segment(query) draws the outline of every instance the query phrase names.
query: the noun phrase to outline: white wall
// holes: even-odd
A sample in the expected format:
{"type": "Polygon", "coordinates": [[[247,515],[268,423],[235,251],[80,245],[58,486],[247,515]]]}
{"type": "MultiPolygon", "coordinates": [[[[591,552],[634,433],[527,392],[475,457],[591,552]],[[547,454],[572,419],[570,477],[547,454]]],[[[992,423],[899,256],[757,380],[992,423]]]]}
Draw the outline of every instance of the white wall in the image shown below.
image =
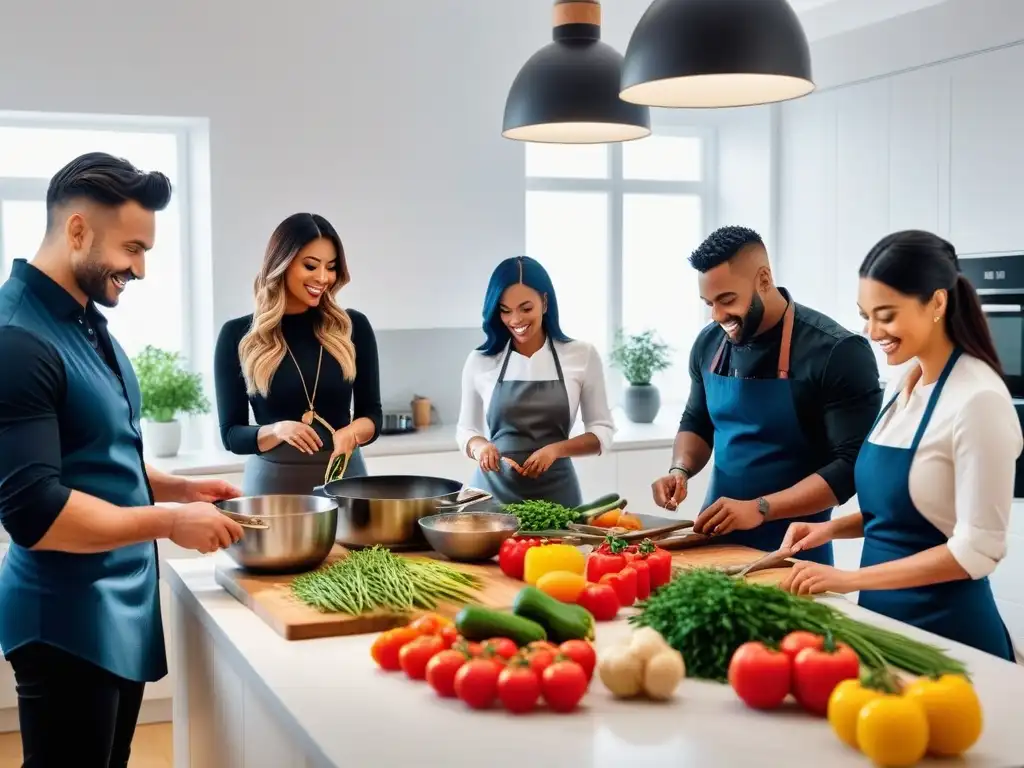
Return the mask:
{"type": "MultiPolygon", "coordinates": [[[[1024,31],[1024,3],[995,0],[956,0],[812,45],[818,80],[833,86],[809,97],[780,107],[778,142],[778,222],[780,277],[806,303],[818,307],[851,328],[861,329],[856,307],[857,269],[868,249],[880,238],[896,229],[925,228],[951,240],[960,253],[1024,250],[1024,231],[1019,224],[1024,198],[1024,143],[1024,103],[1020,98],[1020,75],[1024,67],[1024,31]]],[[[1001,611],[1019,645],[1024,647],[1024,504],[1014,505],[1007,555],[992,580],[1001,611]]],[[[859,542],[836,547],[839,564],[852,567],[859,562],[859,542]]],[[[842,509],[845,513],[859,508],[855,498],[842,509]]],[[[880,355],[878,364],[884,378],[889,373],[880,355]]]]}

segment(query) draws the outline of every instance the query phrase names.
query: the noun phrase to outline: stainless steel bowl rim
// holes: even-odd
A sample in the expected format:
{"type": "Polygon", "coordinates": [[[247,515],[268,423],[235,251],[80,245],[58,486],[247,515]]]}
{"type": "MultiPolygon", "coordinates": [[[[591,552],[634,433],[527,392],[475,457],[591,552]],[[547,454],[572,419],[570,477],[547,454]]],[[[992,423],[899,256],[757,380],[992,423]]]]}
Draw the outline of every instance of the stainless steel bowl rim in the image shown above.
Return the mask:
{"type": "Polygon", "coordinates": [[[482,533],[495,533],[499,531],[510,530],[514,531],[519,529],[518,519],[513,515],[506,513],[487,511],[471,511],[469,512],[448,512],[429,515],[418,520],[419,527],[451,535],[478,535],[482,533]],[[488,519],[499,518],[503,522],[511,518],[512,524],[496,530],[483,531],[465,530],[441,530],[434,525],[434,521],[446,520],[454,518],[467,518],[488,519]]]}
{"type": "Polygon", "coordinates": [[[215,506],[241,516],[252,517],[271,518],[275,519],[313,515],[328,514],[338,509],[338,502],[334,499],[322,496],[298,494],[266,494],[260,495],[238,497],[215,502],[215,506]],[[258,502],[273,499],[301,499],[317,508],[293,512],[278,513],[268,512],[253,513],[249,512],[236,511],[231,507],[240,506],[247,502],[258,502]]]}

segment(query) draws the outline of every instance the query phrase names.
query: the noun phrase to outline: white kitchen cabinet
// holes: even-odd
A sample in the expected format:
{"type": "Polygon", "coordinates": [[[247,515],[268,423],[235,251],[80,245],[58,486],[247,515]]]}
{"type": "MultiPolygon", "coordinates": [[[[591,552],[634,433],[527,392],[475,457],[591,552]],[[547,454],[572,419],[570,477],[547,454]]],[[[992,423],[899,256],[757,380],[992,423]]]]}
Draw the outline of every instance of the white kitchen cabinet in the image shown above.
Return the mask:
{"type": "Polygon", "coordinates": [[[848,329],[858,329],[862,326],[857,307],[860,264],[871,247],[889,232],[889,143],[889,81],[884,79],[838,90],[834,94],[836,109],[836,259],[833,273],[835,304],[817,307],[848,329]]]}
{"type": "Polygon", "coordinates": [[[948,219],[950,139],[949,70],[948,66],[935,66],[912,71],[889,78],[889,188],[888,192],[889,226],[890,230],[922,229],[946,237],[949,229],[948,219]]]}
{"type": "MultiPolygon", "coordinates": [[[[636,513],[667,516],[673,514],[656,506],[653,500],[651,485],[658,478],[666,474],[671,466],[672,451],[670,446],[664,449],[624,451],[618,453],[618,491],[629,503],[628,508],[636,513]]],[[[684,517],[695,517],[702,507],[710,477],[713,464],[713,459],[703,470],[689,481],[687,498],[680,508],[679,513],[684,517]]]]}
{"type": "Polygon", "coordinates": [[[587,503],[608,494],[619,492],[617,486],[617,470],[619,453],[610,452],[602,455],[575,459],[573,461],[579,480],[583,502],[587,503]]]}
{"type": "Polygon", "coordinates": [[[951,87],[950,239],[961,253],[1021,250],[1024,244],[1020,222],[1021,180],[1024,175],[1024,101],[1019,98],[1020,74],[1024,69],[1024,45],[1017,45],[956,61],[950,65],[951,87]]]}
{"type": "Polygon", "coordinates": [[[836,229],[837,199],[836,168],[836,137],[837,133],[836,92],[824,92],[788,103],[782,108],[780,126],[779,192],[779,247],[772,257],[776,274],[781,285],[790,289],[796,301],[827,311],[835,303],[836,229]]]}

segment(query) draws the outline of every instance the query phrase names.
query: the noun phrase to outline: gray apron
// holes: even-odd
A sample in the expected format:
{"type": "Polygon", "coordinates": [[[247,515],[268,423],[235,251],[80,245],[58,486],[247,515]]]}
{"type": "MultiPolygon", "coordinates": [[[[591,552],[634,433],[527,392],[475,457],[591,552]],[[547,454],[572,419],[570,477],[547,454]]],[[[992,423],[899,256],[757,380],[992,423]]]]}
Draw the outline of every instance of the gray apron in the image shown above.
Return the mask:
{"type": "MultiPolygon", "coordinates": [[[[548,341],[558,376],[557,380],[539,381],[504,381],[512,348],[510,343],[490,400],[487,417],[490,440],[502,456],[507,456],[521,465],[535,451],[548,445],[568,439],[572,427],[569,400],[559,359],[549,336],[548,341]]],[[[478,466],[472,480],[472,486],[488,492],[503,505],[527,500],[545,500],[571,507],[582,505],[581,490],[571,459],[561,458],[556,460],[546,472],[535,478],[524,477],[502,461],[497,472],[483,472],[478,466]]]]}
{"type": "MultiPolygon", "coordinates": [[[[269,451],[251,456],[246,460],[242,484],[242,492],[244,496],[279,494],[324,495],[313,491],[318,486],[322,486],[333,447],[332,438],[327,429],[315,421],[313,427],[323,442],[323,449],[314,454],[306,454],[284,442],[269,451]]],[[[368,475],[361,452],[358,448],[352,455],[345,473],[345,477],[359,477],[368,475]]]]}

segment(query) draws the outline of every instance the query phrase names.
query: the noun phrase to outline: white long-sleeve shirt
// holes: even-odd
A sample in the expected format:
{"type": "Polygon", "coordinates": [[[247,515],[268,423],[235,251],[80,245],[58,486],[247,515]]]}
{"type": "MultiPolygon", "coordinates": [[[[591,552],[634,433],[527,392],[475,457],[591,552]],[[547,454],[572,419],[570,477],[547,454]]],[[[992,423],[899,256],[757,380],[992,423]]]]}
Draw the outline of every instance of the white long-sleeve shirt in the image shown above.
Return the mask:
{"type": "MultiPolygon", "coordinates": [[[[568,394],[570,423],[575,425],[578,415],[582,415],[585,430],[594,434],[599,440],[603,453],[612,445],[615,428],[607,397],[603,366],[598,351],[590,343],[574,340],[569,342],[554,342],[568,394]]],[[[463,369],[461,405],[456,435],[460,451],[465,453],[470,440],[475,437],[491,438],[486,416],[505,355],[505,351],[489,357],[475,350],[469,354],[463,369]]],[[[557,380],[558,376],[549,346],[546,344],[529,358],[512,350],[505,376],[506,381],[530,381],[557,380]]]]}
{"type": "MultiPolygon", "coordinates": [[[[985,362],[963,353],[951,371],[912,463],[909,481],[910,497],[920,513],[948,538],[948,547],[957,561],[975,580],[990,574],[1006,553],[1006,538],[1012,502],[1016,460],[1024,447],[1020,422],[1005,384],[985,362]]],[[[936,383],[922,386],[919,381],[909,396],[902,393],[868,438],[871,443],[909,449],[936,383]]],[[[888,385],[884,404],[903,388],[913,367],[888,385]]]]}

